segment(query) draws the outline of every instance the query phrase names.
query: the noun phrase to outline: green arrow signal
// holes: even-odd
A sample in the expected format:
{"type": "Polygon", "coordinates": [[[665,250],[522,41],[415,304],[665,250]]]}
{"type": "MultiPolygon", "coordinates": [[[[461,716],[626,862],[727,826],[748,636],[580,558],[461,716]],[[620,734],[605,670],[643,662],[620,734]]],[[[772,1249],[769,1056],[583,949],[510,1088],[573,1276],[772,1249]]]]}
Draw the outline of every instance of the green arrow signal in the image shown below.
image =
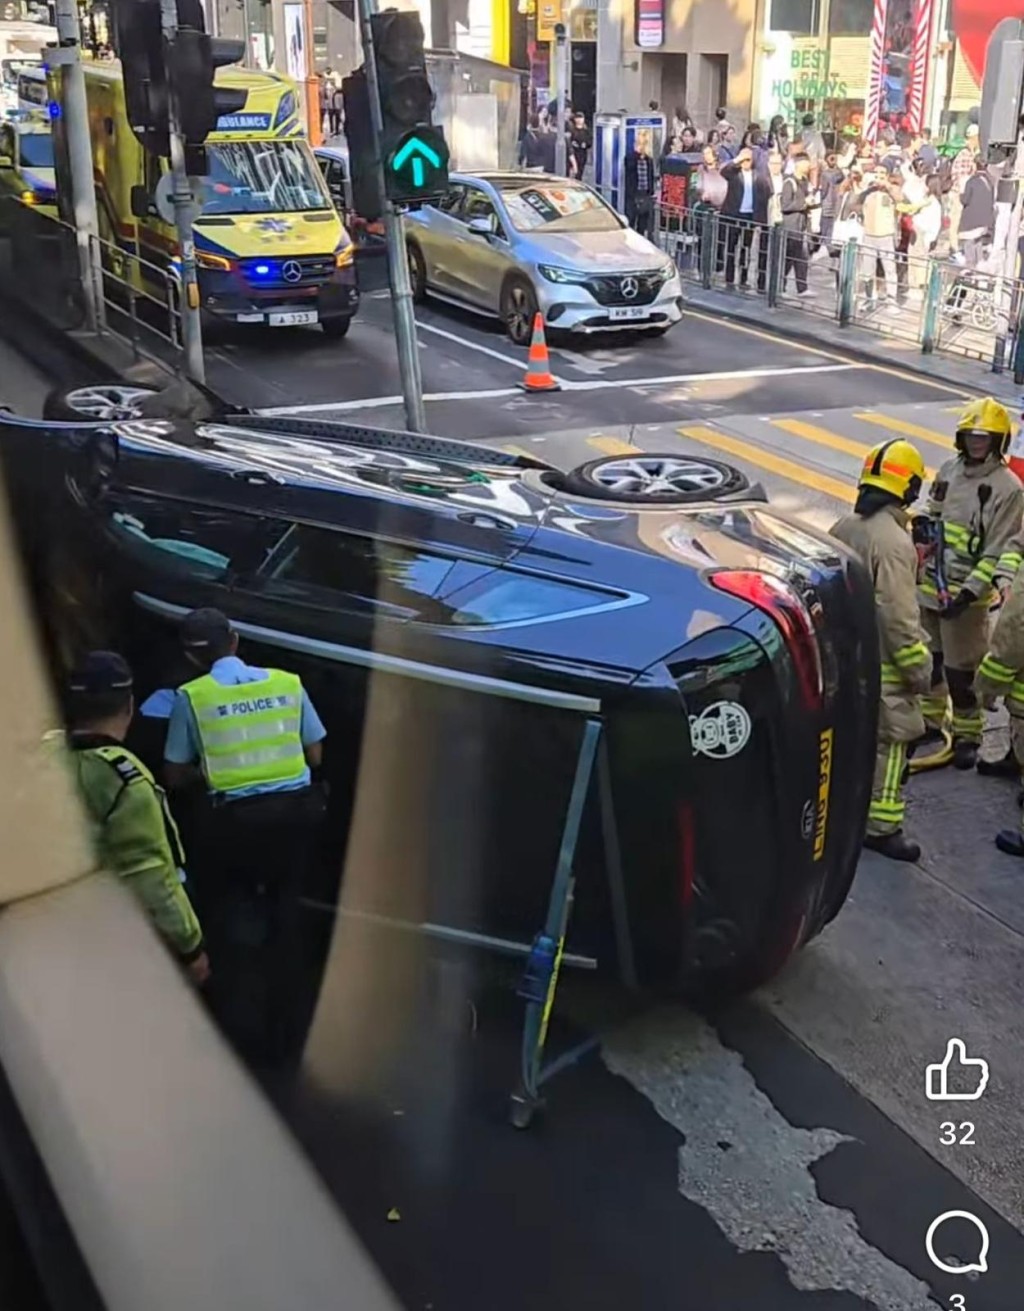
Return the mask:
{"type": "Polygon", "coordinates": [[[435,168],[439,168],[441,164],[440,155],[429,145],[417,137],[410,137],[392,159],[392,169],[397,173],[411,160],[413,185],[418,188],[423,185],[425,178],[424,159],[435,168]]]}

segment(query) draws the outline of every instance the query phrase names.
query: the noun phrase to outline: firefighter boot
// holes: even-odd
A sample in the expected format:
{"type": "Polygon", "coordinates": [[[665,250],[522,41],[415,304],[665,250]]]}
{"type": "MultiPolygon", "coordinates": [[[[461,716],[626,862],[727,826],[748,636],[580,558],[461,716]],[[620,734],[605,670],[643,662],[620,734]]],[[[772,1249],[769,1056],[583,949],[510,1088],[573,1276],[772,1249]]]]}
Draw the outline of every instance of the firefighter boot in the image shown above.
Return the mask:
{"type": "Polygon", "coordinates": [[[895,861],[914,863],[920,858],[921,850],[919,844],[907,838],[901,829],[894,832],[882,835],[866,835],[863,841],[863,846],[895,861]]]}
{"type": "Polygon", "coordinates": [[[982,733],[983,723],[981,711],[973,689],[973,671],[947,668],[946,675],[953,707],[952,725],[954,742],[953,764],[955,768],[965,771],[975,768],[982,733]]]}

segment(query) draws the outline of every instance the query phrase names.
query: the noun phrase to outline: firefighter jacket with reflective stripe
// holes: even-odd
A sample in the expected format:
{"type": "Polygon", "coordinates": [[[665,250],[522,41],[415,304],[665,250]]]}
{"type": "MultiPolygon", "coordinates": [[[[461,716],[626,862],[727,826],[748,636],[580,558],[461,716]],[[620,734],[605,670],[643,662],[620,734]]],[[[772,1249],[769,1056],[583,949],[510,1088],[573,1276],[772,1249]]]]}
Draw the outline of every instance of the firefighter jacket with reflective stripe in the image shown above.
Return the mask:
{"type": "Polygon", "coordinates": [[[1024,561],[1024,530],[1013,538],[1001,555],[997,563],[996,574],[996,582],[1011,584],[1024,561]]]}
{"type": "MultiPolygon", "coordinates": [[[[202,932],[182,880],[185,860],[178,829],[168,807],[165,794],[143,763],[131,752],[109,738],[72,736],[67,743],[73,748],[69,754],[76,783],[93,828],[95,842],[102,865],[124,880],[139,900],[159,933],[179,956],[188,959],[198,954],[202,947],[202,932]]],[[[49,745],[64,748],[64,734],[48,734],[49,745]]]]}
{"type": "Polygon", "coordinates": [[[831,530],[833,535],[857,555],[870,573],[874,585],[877,621],[880,640],[883,691],[899,690],[914,694],[927,692],[930,685],[932,658],[921,624],[917,593],[918,556],[908,530],[908,517],[902,508],[894,503],[883,507],[868,517],[854,514],[844,517],[831,530]]]}
{"type": "Polygon", "coordinates": [[[1007,707],[1011,714],[1024,717],[1024,569],[1017,574],[1005,603],[1000,611],[991,636],[989,648],[980,665],[975,680],[975,689],[979,695],[1005,696],[1007,707]]]}
{"type": "Polygon", "coordinates": [[[185,685],[179,690],[187,697],[195,716],[203,772],[212,791],[226,793],[245,787],[300,781],[307,769],[301,735],[302,685],[298,676],[270,668],[266,678],[255,683],[224,685],[208,674],[185,685]]]}
{"type": "Polygon", "coordinates": [[[920,587],[921,604],[927,609],[940,609],[939,584],[943,580],[952,599],[963,587],[978,596],[978,605],[989,606],[1001,557],[1010,550],[1021,529],[1024,512],[1024,486],[997,456],[978,464],[968,464],[959,455],[941,467],[932,486],[927,513],[941,525],[944,544],[941,559],[945,580],[938,579],[936,558],[927,561],[920,587]]]}

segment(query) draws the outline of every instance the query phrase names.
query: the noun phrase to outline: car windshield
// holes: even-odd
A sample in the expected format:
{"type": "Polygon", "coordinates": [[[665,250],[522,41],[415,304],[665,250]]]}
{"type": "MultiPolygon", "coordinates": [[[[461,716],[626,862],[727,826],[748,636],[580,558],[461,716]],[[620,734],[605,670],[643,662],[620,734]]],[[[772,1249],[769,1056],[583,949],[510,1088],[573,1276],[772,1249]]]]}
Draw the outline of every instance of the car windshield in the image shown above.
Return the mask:
{"type": "Polygon", "coordinates": [[[572,184],[531,184],[502,190],[501,196],[513,227],[518,231],[540,231],[607,232],[618,230],[622,226],[619,218],[600,196],[588,187],[572,184]]]}
{"type": "Polygon", "coordinates": [[[239,142],[207,144],[209,174],[201,180],[204,215],[218,215],[325,210],[331,208],[319,171],[307,146],[300,141],[247,141],[239,142]]]}
{"type": "Polygon", "coordinates": [[[29,70],[41,68],[39,62],[26,59],[8,59],[0,62],[0,73],[3,85],[12,88],[16,86],[19,74],[29,70]]]}
{"type": "Polygon", "coordinates": [[[52,136],[48,133],[20,134],[19,141],[19,159],[22,166],[30,168],[54,169],[54,153],[52,136]]]}

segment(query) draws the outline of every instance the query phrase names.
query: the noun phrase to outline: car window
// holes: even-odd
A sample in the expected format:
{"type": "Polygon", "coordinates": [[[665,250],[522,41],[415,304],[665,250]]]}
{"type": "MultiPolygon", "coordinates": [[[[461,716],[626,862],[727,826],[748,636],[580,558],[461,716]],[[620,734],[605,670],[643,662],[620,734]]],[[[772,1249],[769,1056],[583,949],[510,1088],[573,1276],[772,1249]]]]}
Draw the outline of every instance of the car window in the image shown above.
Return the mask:
{"type": "Polygon", "coordinates": [[[244,567],[254,552],[259,561],[283,535],[286,526],[280,522],[214,509],[203,509],[172,500],[132,495],[112,494],[105,497],[100,508],[106,530],[118,548],[142,562],[166,574],[214,581],[224,578],[230,570],[244,567]]]}
{"type": "Polygon", "coordinates": [[[459,210],[466,190],[462,185],[449,186],[448,191],[438,200],[435,207],[442,212],[454,217],[459,210]]]}
{"type": "Polygon", "coordinates": [[[258,578],[260,590],[307,605],[384,613],[403,619],[419,613],[436,593],[457,561],[416,547],[325,529],[295,524],[268,559],[258,578]]]}
{"type": "Polygon", "coordinates": [[[461,627],[483,627],[514,626],[544,620],[550,620],[588,611],[615,608],[632,600],[621,594],[576,585],[568,582],[509,571],[493,570],[461,591],[447,596],[444,602],[447,618],[435,616],[434,622],[444,622],[461,627]]]}
{"type": "Polygon", "coordinates": [[[504,232],[494,204],[490,197],[484,192],[478,189],[470,187],[466,189],[465,198],[459,217],[467,223],[474,219],[485,219],[490,223],[492,232],[499,236],[504,237],[504,232]]]}

